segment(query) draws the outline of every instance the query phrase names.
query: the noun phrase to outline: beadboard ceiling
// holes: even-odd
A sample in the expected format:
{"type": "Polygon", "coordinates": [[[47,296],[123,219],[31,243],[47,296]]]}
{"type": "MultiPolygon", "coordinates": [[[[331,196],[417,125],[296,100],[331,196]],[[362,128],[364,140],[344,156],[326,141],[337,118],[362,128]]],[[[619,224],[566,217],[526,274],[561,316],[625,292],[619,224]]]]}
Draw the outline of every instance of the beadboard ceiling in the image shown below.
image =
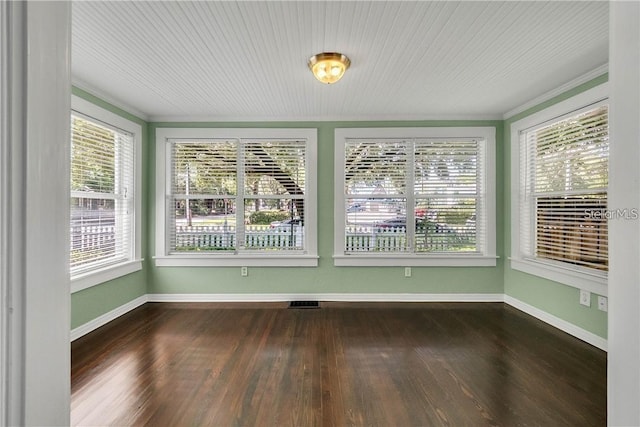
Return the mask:
{"type": "Polygon", "coordinates": [[[149,120],[301,120],[498,118],[527,102],[594,70],[602,70],[608,60],[608,2],[534,2],[322,1],[208,2],[74,1],[72,8],[72,74],[74,84],[149,120]],[[338,51],[350,57],[352,65],[341,81],[326,86],[315,80],[307,66],[307,58],[322,51],[338,51]]]}

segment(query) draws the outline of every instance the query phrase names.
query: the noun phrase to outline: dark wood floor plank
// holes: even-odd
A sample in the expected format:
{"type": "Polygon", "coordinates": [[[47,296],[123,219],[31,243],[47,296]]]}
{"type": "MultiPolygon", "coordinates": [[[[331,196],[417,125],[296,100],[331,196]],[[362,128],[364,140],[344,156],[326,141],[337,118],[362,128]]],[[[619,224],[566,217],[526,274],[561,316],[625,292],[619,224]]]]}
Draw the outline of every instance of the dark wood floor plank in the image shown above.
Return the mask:
{"type": "Polygon", "coordinates": [[[321,309],[287,309],[285,304],[220,304],[148,303],[72,343],[72,424],[82,426],[424,426],[593,426],[606,425],[606,354],[504,304],[367,304],[323,303],[321,309]]]}

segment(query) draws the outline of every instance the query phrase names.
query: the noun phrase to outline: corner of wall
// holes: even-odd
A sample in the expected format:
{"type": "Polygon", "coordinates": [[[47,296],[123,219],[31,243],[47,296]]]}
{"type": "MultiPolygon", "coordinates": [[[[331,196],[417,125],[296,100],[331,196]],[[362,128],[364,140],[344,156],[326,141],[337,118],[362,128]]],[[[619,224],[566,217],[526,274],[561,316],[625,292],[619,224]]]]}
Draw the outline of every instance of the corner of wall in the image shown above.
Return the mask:
{"type": "MultiPolygon", "coordinates": [[[[150,255],[148,242],[149,230],[148,226],[149,204],[146,197],[142,200],[142,217],[141,255],[144,259],[142,270],[127,275],[71,294],[71,328],[74,329],[100,318],[110,312],[138,300],[149,292],[148,278],[149,274],[150,255]]],[[[149,194],[148,170],[150,165],[146,155],[149,148],[149,126],[146,121],[114,105],[107,102],[76,86],[72,86],[71,93],[104,109],[141,125],[142,129],[142,195],[149,194]]]]}
{"type": "Polygon", "coordinates": [[[525,110],[503,121],[503,129],[504,203],[502,207],[503,217],[503,242],[504,254],[503,283],[506,302],[521,310],[601,348],[606,347],[607,327],[607,313],[597,310],[596,296],[592,295],[592,307],[586,307],[579,304],[579,289],[565,285],[515,270],[510,267],[508,258],[511,250],[511,182],[510,147],[511,143],[510,128],[512,123],[608,81],[608,74],[605,73],[525,110]],[[599,339],[587,339],[583,337],[599,337],[599,339]]]}

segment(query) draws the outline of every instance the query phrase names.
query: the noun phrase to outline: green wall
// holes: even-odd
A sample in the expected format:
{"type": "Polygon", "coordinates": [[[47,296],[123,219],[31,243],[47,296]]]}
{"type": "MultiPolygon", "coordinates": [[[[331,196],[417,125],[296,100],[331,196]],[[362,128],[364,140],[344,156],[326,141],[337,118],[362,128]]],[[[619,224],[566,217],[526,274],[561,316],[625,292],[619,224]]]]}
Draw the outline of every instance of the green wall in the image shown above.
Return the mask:
{"type": "MultiPolygon", "coordinates": [[[[582,328],[603,338],[607,338],[607,313],[597,309],[597,296],[592,294],[592,302],[591,307],[586,307],[579,304],[579,289],[565,285],[512,269],[507,261],[504,267],[504,293],[510,296],[582,328]]],[[[607,81],[609,76],[605,74],[581,85],[550,100],[535,106],[509,119],[504,122],[504,188],[506,196],[504,203],[504,252],[508,257],[510,253],[510,217],[511,213],[510,204],[510,167],[509,163],[511,154],[510,145],[511,141],[510,126],[514,122],[594,87],[607,81]]]]}
{"type": "Polygon", "coordinates": [[[71,329],[75,328],[84,324],[147,293],[148,271],[150,266],[147,241],[149,236],[146,219],[149,214],[147,199],[149,187],[147,180],[148,159],[147,150],[149,145],[148,141],[148,123],[78,88],[72,87],[72,94],[84,99],[113,113],[121,116],[142,126],[142,164],[143,174],[142,191],[143,195],[141,219],[142,227],[141,239],[142,243],[141,256],[145,259],[142,270],[71,294],[71,329]]]}
{"type": "MultiPolygon", "coordinates": [[[[501,142],[503,138],[501,121],[412,121],[408,122],[294,122],[240,123],[151,123],[149,128],[151,140],[155,139],[155,129],[162,127],[251,127],[256,128],[279,127],[310,127],[318,129],[318,242],[319,264],[317,268],[301,268],[251,267],[247,277],[241,277],[239,267],[199,267],[195,268],[159,267],[150,269],[149,293],[356,293],[503,293],[502,246],[503,163],[501,142]],[[412,267],[412,277],[404,278],[404,267],[334,267],[333,263],[334,147],[334,130],[338,127],[427,127],[431,126],[491,126],[496,128],[497,152],[497,203],[498,221],[497,252],[500,257],[497,267],[456,267],[450,268],[412,267]]],[[[147,178],[148,183],[154,182],[155,170],[155,154],[147,178]]],[[[155,243],[151,233],[149,244],[152,249],[155,243]]],[[[149,217],[154,223],[154,212],[149,217]]]]}

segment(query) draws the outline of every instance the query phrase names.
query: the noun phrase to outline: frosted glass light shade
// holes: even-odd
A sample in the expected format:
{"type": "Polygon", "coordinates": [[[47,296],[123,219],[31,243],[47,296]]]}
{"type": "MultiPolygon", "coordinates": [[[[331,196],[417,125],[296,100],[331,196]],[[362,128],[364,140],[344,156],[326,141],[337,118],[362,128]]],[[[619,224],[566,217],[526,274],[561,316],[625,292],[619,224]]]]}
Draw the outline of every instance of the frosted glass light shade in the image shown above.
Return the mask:
{"type": "Polygon", "coordinates": [[[309,67],[316,78],[318,80],[323,83],[330,84],[334,83],[341,79],[345,72],[350,67],[350,62],[349,58],[342,54],[334,52],[324,52],[311,57],[308,62],[309,67]]]}

